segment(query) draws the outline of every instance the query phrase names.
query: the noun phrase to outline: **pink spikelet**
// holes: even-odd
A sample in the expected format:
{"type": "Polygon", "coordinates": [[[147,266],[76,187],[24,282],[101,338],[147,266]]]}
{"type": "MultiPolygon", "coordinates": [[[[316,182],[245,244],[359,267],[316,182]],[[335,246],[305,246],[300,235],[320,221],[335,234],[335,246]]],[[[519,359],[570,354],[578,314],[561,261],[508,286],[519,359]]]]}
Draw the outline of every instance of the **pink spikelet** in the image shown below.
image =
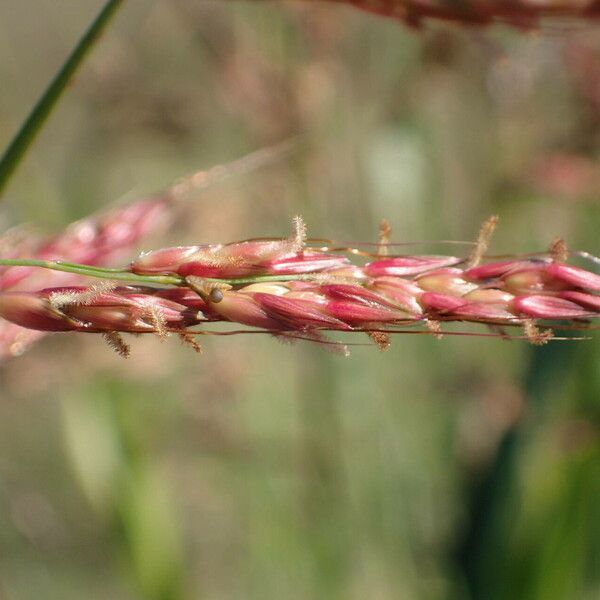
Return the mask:
{"type": "MultiPolygon", "coordinates": [[[[295,145],[289,141],[258,150],[224,165],[218,165],[204,171],[198,171],[181,179],[163,192],[148,198],[95,215],[72,224],[60,234],[45,240],[33,235],[20,235],[19,231],[8,233],[0,237],[0,259],[33,259],[49,261],[63,261],[101,267],[115,265],[128,258],[141,241],[162,230],[170,223],[174,215],[174,205],[195,191],[204,189],[233,175],[248,172],[272,161],[288,151],[295,145]]],[[[0,293],[8,291],[32,291],[46,288],[77,285],[83,280],[79,275],[54,270],[34,268],[30,266],[0,266],[0,293]]],[[[44,331],[24,328],[5,320],[0,320],[0,364],[8,358],[22,354],[37,340],[45,335],[44,331]]],[[[288,247],[301,241],[305,232],[297,228],[295,233],[296,239],[288,241],[288,247]]],[[[179,265],[179,249],[168,249],[157,254],[167,257],[174,250],[179,265]]],[[[235,255],[226,258],[227,263],[236,264],[235,255]]],[[[193,346],[186,335],[181,337],[193,346]]],[[[170,271],[165,263],[163,271],[170,271]]],[[[176,295],[181,290],[170,290],[176,295]]],[[[267,260],[268,256],[262,256],[261,260],[267,260]]],[[[113,337],[112,345],[117,346],[113,337]]]]}
{"type": "Polygon", "coordinates": [[[219,245],[164,249],[142,255],[119,274],[123,277],[154,282],[153,276],[166,277],[173,287],[123,286],[98,283],[88,287],[61,286],[32,291],[4,291],[0,293],[0,317],[17,326],[40,331],[71,331],[103,334],[113,347],[123,349],[122,333],[151,333],[163,338],[174,332],[183,340],[212,332],[209,324],[220,321],[252,328],[281,337],[302,338],[333,347],[339,344],[326,339],[326,332],[364,332],[381,350],[389,347],[389,335],[411,326],[440,337],[444,321],[477,323],[493,327],[517,326],[532,343],[546,343],[551,337],[550,327],[577,329],[592,328],[591,320],[600,317],[600,275],[563,262],[569,255],[565,242],[555,243],[546,254],[497,262],[486,262],[483,251],[489,243],[491,219],[481,230],[473,254],[466,258],[435,256],[389,256],[390,245],[375,255],[351,249],[311,248],[305,237],[304,226],[296,219],[291,237],[281,240],[266,239],[219,245]],[[367,254],[367,260],[361,265],[355,257],[367,254]]]}
{"type": "MultiPolygon", "coordinates": [[[[31,235],[16,244],[0,246],[0,258],[33,258],[47,260],[62,260],[98,266],[108,266],[122,261],[141,240],[165,227],[169,222],[172,212],[170,198],[166,195],[135,202],[127,206],[115,208],[106,213],[81,220],[70,225],[61,233],[50,239],[36,239],[31,235]]],[[[29,267],[0,267],[0,291],[19,290],[34,290],[42,288],[72,285],[81,279],[77,276],[69,273],[29,267]]],[[[11,357],[20,355],[46,334],[41,330],[34,331],[3,319],[0,323],[0,363],[11,357]]]]}

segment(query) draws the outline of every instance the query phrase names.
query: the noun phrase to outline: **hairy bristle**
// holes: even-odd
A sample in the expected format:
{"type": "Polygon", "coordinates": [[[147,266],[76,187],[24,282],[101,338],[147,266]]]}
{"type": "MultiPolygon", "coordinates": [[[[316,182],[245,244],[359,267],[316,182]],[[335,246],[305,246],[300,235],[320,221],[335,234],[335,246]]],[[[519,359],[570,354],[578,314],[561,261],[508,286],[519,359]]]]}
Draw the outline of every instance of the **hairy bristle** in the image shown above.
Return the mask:
{"type": "Polygon", "coordinates": [[[533,345],[539,346],[547,344],[554,336],[553,330],[547,329],[542,331],[537,326],[534,320],[530,319],[525,319],[523,322],[523,331],[529,342],[533,345]]]}
{"type": "Polygon", "coordinates": [[[60,311],[60,309],[71,305],[78,304],[78,300],[82,292],[71,291],[66,291],[55,292],[51,293],[48,299],[50,306],[57,311],[60,311]]]}
{"type": "Polygon", "coordinates": [[[301,216],[298,215],[293,218],[292,223],[292,234],[289,240],[291,243],[293,252],[298,253],[302,252],[305,246],[307,237],[307,228],[305,222],[301,216]]]}
{"type": "Polygon", "coordinates": [[[52,308],[59,310],[64,307],[73,305],[86,306],[92,304],[101,295],[109,292],[117,287],[117,283],[113,281],[102,280],[93,283],[86,289],[82,291],[74,291],[70,290],[59,292],[53,292],[49,297],[49,302],[52,308]]]}
{"type": "Polygon", "coordinates": [[[203,254],[195,258],[198,263],[208,267],[232,267],[241,266],[246,262],[244,258],[240,256],[232,256],[226,254],[226,249],[221,248],[208,253],[203,254]]]}
{"type": "Polygon", "coordinates": [[[179,331],[178,336],[182,344],[190,347],[197,353],[201,354],[203,351],[202,347],[196,340],[193,334],[189,332],[183,331],[179,331]]]}
{"type": "Polygon", "coordinates": [[[167,322],[164,313],[159,307],[150,305],[144,308],[143,315],[144,319],[152,326],[156,335],[163,341],[169,336],[169,332],[167,328],[167,322]]]}
{"type": "Polygon", "coordinates": [[[130,355],[130,347],[123,339],[121,335],[117,332],[113,331],[114,332],[108,332],[102,333],[102,336],[106,342],[108,346],[124,358],[128,358],[130,355]]]}
{"type": "Polygon", "coordinates": [[[384,332],[376,331],[371,332],[367,332],[368,337],[373,341],[380,351],[385,352],[390,348],[391,344],[391,340],[390,335],[384,332]]]}
{"type": "Polygon", "coordinates": [[[390,241],[392,233],[392,228],[389,222],[384,218],[380,221],[378,233],[378,255],[384,256],[388,254],[388,245],[390,241]]]}
{"type": "Polygon", "coordinates": [[[549,247],[548,253],[553,261],[563,263],[567,261],[569,252],[567,245],[564,239],[557,237],[552,242],[549,247]]]}
{"type": "Polygon", "coordinates": [[[490,242],[499,220],[498,215],[491,215],[481,226],[476,241],[475,247],[467,261],[467,267],[470,268],[478,266],[489,247],[490,242]]]}
{"type": "Polygon", "coordinates": [[[298,338],[294,336],[288,332],[278,332],[271,335],[281,344],[290,346],[296,343],[298,338]]]}
{"type": "Polygon", "coordinates": [[[297,340],[305,340],[317,343],[322,348],[331,353],[342,356],[346,358],[350,357],[350,351],[347,345],[342,342],[334,341],[330,339],[320,331],[314,330],[307,330],[300,333],[296,332],[284,332],[276,334],[280,341],[288,344],[292,344],[297,340]]]}
{"type": "Polygon", "coordinates": [[[437,339],[443,339],[443,334],[440,322],[436,320],[430,319],[426,319],[425,323],[428,330],[433,333],[434,337],[437,339]]]}

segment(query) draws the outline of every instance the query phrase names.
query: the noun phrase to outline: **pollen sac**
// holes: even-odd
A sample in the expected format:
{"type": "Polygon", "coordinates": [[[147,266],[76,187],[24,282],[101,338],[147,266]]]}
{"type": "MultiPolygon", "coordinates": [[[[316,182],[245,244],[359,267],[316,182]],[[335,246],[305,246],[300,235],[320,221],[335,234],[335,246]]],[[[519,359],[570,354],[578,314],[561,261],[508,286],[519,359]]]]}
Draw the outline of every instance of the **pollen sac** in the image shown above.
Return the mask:
{"type": "Polygon", "coordinates": [[[396,257],[381,259],[367,264],[364,268],[366,274],[371,277],[390,276],[397,276],[404,277],[417,275],[435,269],[455,265],[461,262],[461,258],[444,256],[416,256],[396,257]]]}

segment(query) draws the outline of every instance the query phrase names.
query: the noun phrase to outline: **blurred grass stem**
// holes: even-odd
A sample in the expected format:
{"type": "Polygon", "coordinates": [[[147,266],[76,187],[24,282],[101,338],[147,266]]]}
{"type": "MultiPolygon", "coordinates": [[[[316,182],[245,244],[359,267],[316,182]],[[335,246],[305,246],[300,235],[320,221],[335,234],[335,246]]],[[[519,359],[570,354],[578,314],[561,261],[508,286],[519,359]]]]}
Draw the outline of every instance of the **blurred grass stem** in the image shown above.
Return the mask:
{"type": "Polygon", "coordinates": [[[2,195],[12,175],[26,154],[28,149],[43,125],[82,62],[97,40],[117,10],[122,4],[124,0],[108,0],[102,9],[78,42],[26,119],[4,153],[0,161],[0,196],[2,195]]]}
{"type": "Polygon", "coordinates": [[[180,276],[157,275],[140,275],[119,269],[105,268],[60,261],[52,261],[33,259],[0,259],[0,266],[40,267],[85,276],[137,283],[168,285],[180,285],[184,284],[184,280],[180,276]]]}

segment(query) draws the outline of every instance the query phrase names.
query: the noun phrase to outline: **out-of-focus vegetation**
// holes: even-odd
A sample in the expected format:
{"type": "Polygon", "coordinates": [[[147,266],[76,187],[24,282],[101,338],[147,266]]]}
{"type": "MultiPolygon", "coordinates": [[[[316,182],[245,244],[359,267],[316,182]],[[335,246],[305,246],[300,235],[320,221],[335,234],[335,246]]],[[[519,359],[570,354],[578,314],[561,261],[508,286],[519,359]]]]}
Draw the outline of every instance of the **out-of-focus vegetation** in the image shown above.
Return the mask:
{"type": "MultiPolygon", "coordinates": [[[[557,343],[541,348],[496,339],[398,336],[387,354],[360,344],[347,360],[304,343],[288,347],[261,335],[205,339],[202,357],[176,343],[143,337],[133,340],[133,356],[124,362],[93,336],[55,335],[0,370],[0,597],[4,599],[154,599],[375,598],[591,599],[600,596],[600,335],[589,341],[557,343]]],[[[571,246],[599,254],[600,39],[598,27],[554,23],[533,34],[496,27],[481,31],[432,25],[418,31],[344,7],[317,3],[255,3],[185,0],[146,2],[128,2],[66,94],[11,185],[2,210],[3,227],[27,221],[51,232],[119,198],[135,198],[168,185],[179,176],[297,136],[296,149],[263,168],[196,194],[185,207],[170,237],[148,241],[146,248],[170,243],[213,242],[287,233],[292,215],[303,213],[314,236],[373,241],[380,217],[390,220],[396,240],[472,239],[480,221],[493,212],[502,215],[492,252],[526,252],[545,248],[554,235],[563,235],[571,246]]],[[[7,142],[98,7],[98,1],[39,0],[32,3],[0,2],[0,139],[7,142]]],[[[433,243],[417,251],[440,251],[433,243]]]]}

